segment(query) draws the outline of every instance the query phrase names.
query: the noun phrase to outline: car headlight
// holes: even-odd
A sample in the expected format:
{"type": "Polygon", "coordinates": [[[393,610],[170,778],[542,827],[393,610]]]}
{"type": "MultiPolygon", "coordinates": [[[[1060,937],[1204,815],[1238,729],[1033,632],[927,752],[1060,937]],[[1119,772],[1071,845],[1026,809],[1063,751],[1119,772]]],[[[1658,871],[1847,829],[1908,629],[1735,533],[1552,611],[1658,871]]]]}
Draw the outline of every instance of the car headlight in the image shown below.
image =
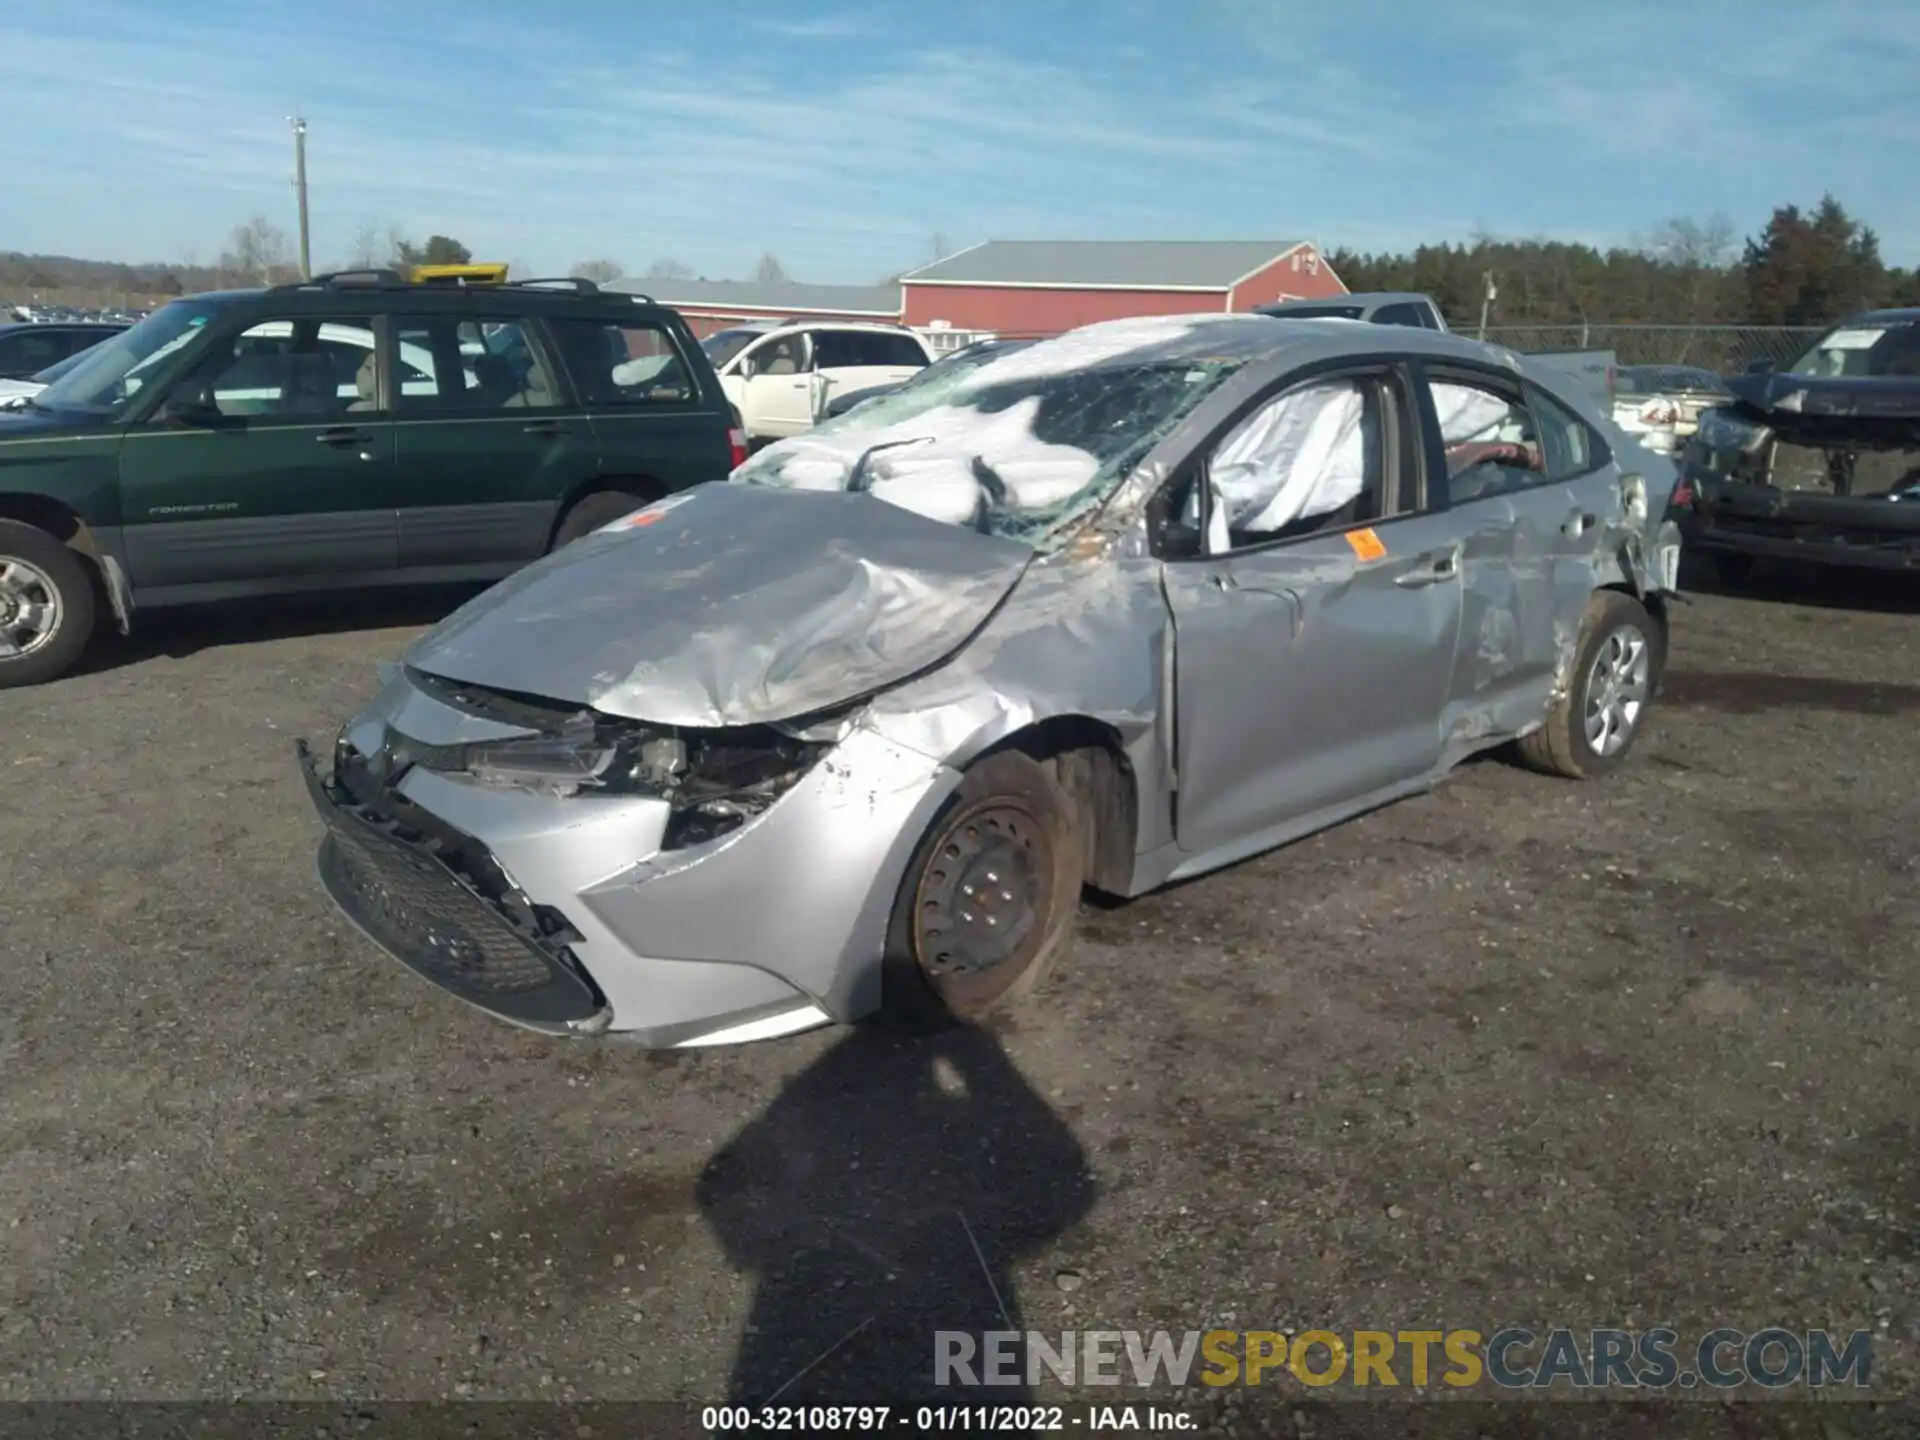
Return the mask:
{"type": "Polygon", "coordinates": [[[1727,410],[1709,409],[1700,415],[1696,435],[1699,442],[1709,450],[1718,451],[1750,452],[1759,448],[1770,434],[1766,427],[1746,420],[1727,410]]]}
{"type": "Polygon", "coordinates": [[[761,813],[800,781],[836,741],[764,725],[691,732],[585,715],[557,731],[521,739],[473,744],[418,758],[428,768],[464,774],[481,785],[531,791],[559,797],[642,796],[667,800],[672,808],[663,848],[678,849],[720,837],[761,813]]]}

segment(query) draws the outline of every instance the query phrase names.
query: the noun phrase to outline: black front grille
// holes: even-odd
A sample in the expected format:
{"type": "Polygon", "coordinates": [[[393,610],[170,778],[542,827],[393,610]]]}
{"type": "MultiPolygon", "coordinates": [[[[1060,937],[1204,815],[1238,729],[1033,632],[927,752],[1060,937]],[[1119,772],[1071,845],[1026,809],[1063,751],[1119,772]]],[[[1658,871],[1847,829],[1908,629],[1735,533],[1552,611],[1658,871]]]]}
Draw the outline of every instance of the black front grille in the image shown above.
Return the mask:
{"type": "Polygon", "coordinates": [[[333,900],[369,937],[413,970],[468,1002],[523,1023],[554,1028],[592,1017],[603,1003],[558,936],[543,934],[539,916],[529,909],[521,916],[481,892],[449,859],[471,872],[484,848],[465,836],[413,834],[336,782],[321,777],[315,758],[302,747],[301,758],[311,794],[329,829],[319,860],[321,879],[333,900]]]}

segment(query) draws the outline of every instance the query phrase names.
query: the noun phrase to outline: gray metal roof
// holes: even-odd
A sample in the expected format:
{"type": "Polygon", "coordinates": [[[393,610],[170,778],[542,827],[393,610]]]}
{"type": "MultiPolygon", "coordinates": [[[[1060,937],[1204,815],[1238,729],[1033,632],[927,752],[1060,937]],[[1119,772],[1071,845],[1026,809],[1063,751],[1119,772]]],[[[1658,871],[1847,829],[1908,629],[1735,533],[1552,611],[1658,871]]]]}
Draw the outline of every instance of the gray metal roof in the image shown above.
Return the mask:
{"type": "Polygon", "coordinates": [[[1018,285],[1162,287],[1225,290],[1305,242],[1286,240],[1251,241],[989,241],[907,274],[904,281],[1018,285]]]}
{"type": "Polygon", "coordinates": [[[739,308],[779,314],[817,312],[841,314],[868,314],[895,320],[901,314],[902,292],[898,285],[848,286],[740,281],[664,280],[624,277],[603,287],[610,290],[643,293],[668,306],[739,308]]]}

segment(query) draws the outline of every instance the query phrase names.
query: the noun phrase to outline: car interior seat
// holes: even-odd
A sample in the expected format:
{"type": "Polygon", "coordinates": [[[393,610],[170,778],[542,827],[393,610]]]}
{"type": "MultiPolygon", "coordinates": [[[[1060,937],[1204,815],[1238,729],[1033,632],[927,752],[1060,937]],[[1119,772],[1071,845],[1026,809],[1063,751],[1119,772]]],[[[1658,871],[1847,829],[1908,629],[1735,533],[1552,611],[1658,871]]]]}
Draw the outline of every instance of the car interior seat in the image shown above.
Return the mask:
{"type": "Polygon", "coordinates": [[[370,350],[357,369],[354,383],[357,397],[345,408],[356,412],[377,409],[378,403],[376,354],[370,350]]]}

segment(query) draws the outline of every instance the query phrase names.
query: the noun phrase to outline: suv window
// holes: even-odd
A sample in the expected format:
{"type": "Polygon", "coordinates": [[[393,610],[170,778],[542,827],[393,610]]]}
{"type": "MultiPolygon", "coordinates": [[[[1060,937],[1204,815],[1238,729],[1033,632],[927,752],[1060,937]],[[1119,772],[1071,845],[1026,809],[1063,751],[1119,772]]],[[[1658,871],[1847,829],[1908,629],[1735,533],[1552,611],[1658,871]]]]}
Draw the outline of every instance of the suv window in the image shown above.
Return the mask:
{"type": "Polygon", "coordinates": [[[813,368],[817,370],[864,367],[924,367],[928,360],[919,342],[909,335],[864,330],[818,330],[813,332],[813,368]]]}
{"type": "Polygon", "coordinates": [[[1550,481],[1571,479],[1588,473],[1605,463],[1609,453],[1602,439],[1572,412],[1541,390],[1534,387],[1531,391],[1532,404],[1539,422],[1544,456],[1546,478],[1550,481]]]}
{"type": "Polygon", "coordinates": [[[555,319],[547,321],[572,379],[584,403],[595,406],[644,406],[682,404],[698,398],[692,375],[672,335],[661,327],[644,323],[620,325],[581,319],[555,319]]]}
{"type": "Polygon", "coordinates": [[[223,415],[310,421],[341,413],[357,400],[356,378],[374,355],[374,335],[366,318],[301,317],[261,321],[210,352],[201,371],[212,388],[214,405],[223,415]]]}
{"type": "Polygon", "coordinates": [[[1401,302],[1382,307],[1371,318],[1375,323],[1433,329],[1426,307],[1409,302],[1401,302]]]}
{"type": "Polygon", "coordinates": [[[398,407],[404,411],[437,410],[471,414],[509,410],[550,408],[562,403],[549,364],[532,341],[524,322],[483,317],[472,319],[443,316],[398,316],[394,323],[397,345],[398,407]]]}
{"type": "Polygon", "coordinates": [[[67,356],[71,351],[62,333],[37,333],[30,329],[0,337],[0,371],[25,375],[34,373],[67,356]]]}
{"type": "Polygon", "coordinates": [[[1542,448],[1530,409],[1517,394],[1509,394],[1494,380],[1444,373],[1434,374],[1429,386],[1445,455],[1449,504],[1457,505],[1543,483],[1548,478],[1542,448]]]}

